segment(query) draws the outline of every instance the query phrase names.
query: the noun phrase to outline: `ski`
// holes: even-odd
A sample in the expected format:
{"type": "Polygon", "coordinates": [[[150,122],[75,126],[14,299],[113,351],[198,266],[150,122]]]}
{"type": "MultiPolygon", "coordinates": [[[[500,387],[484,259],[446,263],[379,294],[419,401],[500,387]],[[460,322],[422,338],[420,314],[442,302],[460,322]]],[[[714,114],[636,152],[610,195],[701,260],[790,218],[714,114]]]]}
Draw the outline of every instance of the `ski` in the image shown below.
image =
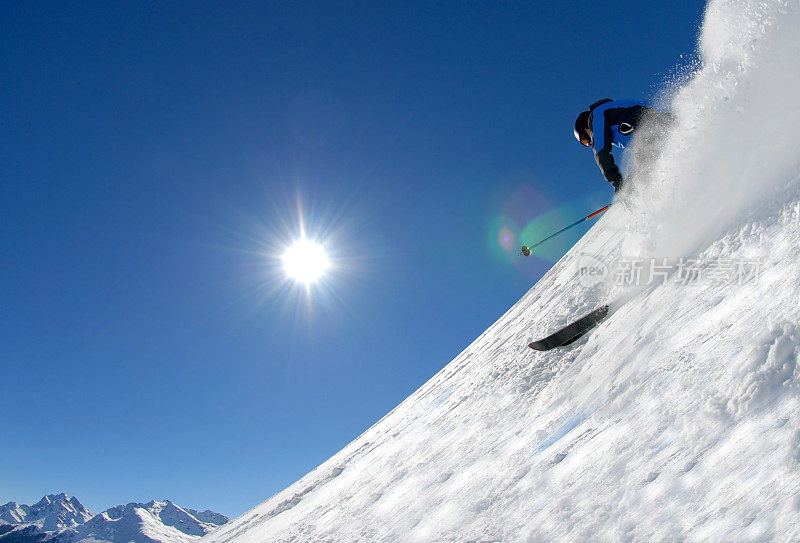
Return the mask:
{"type": "Polygon", "coordinates": [[[606,317],[609,309],[609,305],[604,305],[563,328],[544,338],[527,344],[532,349],[540,351],[547,351],[557,347],[569,345],[581,337],[593,328],[606,317]]]}

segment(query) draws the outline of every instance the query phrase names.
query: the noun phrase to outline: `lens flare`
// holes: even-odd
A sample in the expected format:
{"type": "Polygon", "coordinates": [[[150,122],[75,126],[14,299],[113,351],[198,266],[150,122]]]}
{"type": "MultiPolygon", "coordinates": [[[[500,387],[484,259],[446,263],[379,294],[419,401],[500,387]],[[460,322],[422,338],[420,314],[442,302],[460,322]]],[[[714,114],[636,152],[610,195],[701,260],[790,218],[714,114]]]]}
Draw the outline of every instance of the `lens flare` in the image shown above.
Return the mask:
{"type": "Polygon", "coordinates": [[[318,280],[330,267],[330,261],[323,246],[319,244],[306,239],[300,239],[287,249],[283,257],[284,268],[288,276],[301,283],[308,285],[318,280]]]}
{"type": "Polygon", "coordinates": [[[498,241],[502,249],[507,252],[514,250],[516,245],[516,236],[508,226],[502,226],[498,233],[498,241]]]}

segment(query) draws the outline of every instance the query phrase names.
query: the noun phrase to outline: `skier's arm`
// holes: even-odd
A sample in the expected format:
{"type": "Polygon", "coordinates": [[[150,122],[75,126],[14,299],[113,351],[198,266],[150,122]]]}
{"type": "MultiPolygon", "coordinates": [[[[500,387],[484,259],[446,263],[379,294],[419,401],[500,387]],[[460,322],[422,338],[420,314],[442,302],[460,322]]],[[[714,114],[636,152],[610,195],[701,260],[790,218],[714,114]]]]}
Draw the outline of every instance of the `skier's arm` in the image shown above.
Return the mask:
{"type": "Polygon", "coordinates": [[[615,163],[614,158],[611,152],[611,140],[610,127],[606,126],[604,141],[603,146],[595,155],[595,159],[606,180],[611,183],[616,192],[620,188],[623,178],[619,169],[615,163]]]}
{"type": "Polygon", "coordinates": [[[605,179],[610,182],[616,191],[620,188],[623,178],[619,169],[616,165],[612,153],[613,136],[612,129],[612,125],[617,122],[616,117],[621,113],[627,112],[629,108],[609,108],[601,105],[594,113],[591,123],[592,123],[594,139],[593,144],[593,148],[595,155],[595,159],[605,179]],[[609,116],[609,111],[611,114],[612,119],[609,116]]]}

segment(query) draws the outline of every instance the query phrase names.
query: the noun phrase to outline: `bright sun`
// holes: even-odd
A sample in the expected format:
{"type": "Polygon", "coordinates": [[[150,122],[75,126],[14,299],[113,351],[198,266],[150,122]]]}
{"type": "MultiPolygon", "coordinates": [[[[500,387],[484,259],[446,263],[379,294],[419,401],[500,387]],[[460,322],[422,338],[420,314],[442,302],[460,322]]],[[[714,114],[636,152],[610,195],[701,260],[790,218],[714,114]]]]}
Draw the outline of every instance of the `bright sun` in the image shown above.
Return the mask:
{"type": "Polygon", "coordinates": [[[294,243],[283,255],[283,261],[284,267],[288,276],[307,285],[312,283],[319,279],[324,272],[330,267],[330,262],[324,249],[321,245],[303,238],[294,243]]]}

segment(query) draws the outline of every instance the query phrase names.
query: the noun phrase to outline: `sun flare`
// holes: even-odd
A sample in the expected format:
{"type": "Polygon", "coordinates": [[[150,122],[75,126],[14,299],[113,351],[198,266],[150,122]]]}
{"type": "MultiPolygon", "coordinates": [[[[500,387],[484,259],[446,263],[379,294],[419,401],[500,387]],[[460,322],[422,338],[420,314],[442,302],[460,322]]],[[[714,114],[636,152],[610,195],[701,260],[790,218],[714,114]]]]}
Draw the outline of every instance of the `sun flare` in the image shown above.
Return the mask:
{"type": "Polygon", "coordinates": [[[330,261],[323,246],[319,244],[303,238],[294,243],[283,255],[283,260],[284,268],[288,276],[297,281],[308,285],[317,281],[330,267],[330,261]]]}

